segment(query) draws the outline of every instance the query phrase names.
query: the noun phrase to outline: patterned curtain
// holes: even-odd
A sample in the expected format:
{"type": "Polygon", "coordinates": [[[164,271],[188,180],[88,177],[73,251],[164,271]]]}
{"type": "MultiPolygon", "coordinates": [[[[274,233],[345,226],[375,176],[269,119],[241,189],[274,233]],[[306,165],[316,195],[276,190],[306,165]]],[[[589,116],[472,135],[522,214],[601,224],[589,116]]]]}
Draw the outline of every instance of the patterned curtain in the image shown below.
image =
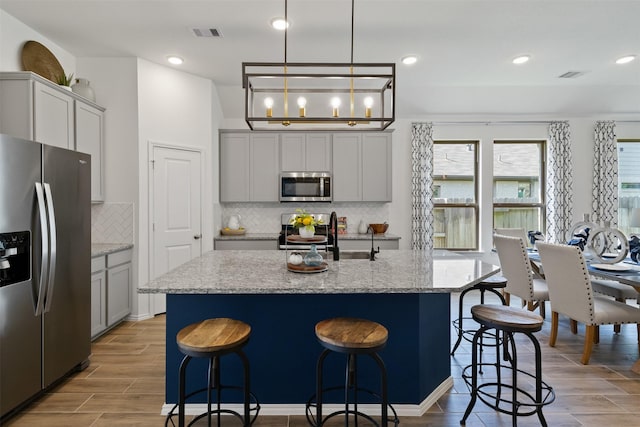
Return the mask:
{"type": "Polygon", "coordinates": [[[433,131],[432,123],[413,123],[411,132],[412,162],[412,249],[419,249],[424,250],[433,249],[434,224],[433,207],[433,141],[432,137],[433,131]]]}
{"type": "Polygon", "coordinates": [[[594,168],[592,192],[592,206],[593,214],[592,221],[599,223],[609,221],[612,227],[616,228],[618,217],[618,169],[615,125],[615,121],[597,121],[594,133],[594,168]]]}
{"type": "Polygon", "coordinates": [[[573,195],[572,185],[573,181],[573,174],[570,126],[568,122],[552,122],[549,127],[549,137],[547,183],[547,208],[546,215],[547,221],[546,232],[547,241],[557,243],[564,243],[566,232],[572,227],[573,195]]]}

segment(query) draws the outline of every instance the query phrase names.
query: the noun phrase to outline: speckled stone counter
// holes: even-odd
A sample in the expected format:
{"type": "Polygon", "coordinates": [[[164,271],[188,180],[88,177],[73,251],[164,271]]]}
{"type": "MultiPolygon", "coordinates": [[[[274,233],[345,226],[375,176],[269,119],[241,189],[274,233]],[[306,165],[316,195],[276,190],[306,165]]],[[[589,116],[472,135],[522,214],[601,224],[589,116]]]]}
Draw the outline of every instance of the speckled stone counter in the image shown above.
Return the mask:
{"type": "Polygon", "coordinates": [[[349,259],[343,259],[338,262],[332,261],[332,253],[328,254],[328,272],[305,274],[288,271],[286,265],[287,251],[267,251],[211,251],[140,287],[138,291],[142,293],[156,293],[185,294],[189,293],[246,294],[281,294],[286,293],[301,294],[324,293],[412,293],[457,291],[474,284],[497,271],[497,267],[487,264],[476,258],[467,258],[459,255],[442,252],[431,255],[422,251],[402,250],[383,251],[376,255],[376,261],[349,259]]]}
{"type": "Polygon", "coordinates": [[[108,254],[128,249],[133,247],[133,244],[129,243],[117,243],[113,244],[109,243],[91,243],[91,256],[94,257],[108,255],[108,254]]]}
{"type": "MultiPolygon", "coordinates": [[[[450,359],[450,292],[470,286],[499,269],[476,259],[445,252],[430,254],[405,250],[382,251],[375,261],[346,259],[336,262],[330,260],[327,273],[303,274],[286,271],[286,251],[265,251],[212,251],[140,287],[139,293],[167,293],[165,413],[178,399],[178,369],[183,356],[177,348],[175,337],[182,327],[207,318],[228,317],[242,320],[251,326],[251,338],[244,349],[251,363],[251,388],[261,402],[264,413],[288,415],[304,413],[305,402],[315,391],[315,365],[321,350],[314,332],[315,324],[323,319],[342,316],[365,318],[382,323],[390,331],[387,345],[380,353],[388,369],[388,396],[400,415],[419,416],[452,386],[450,359]]],[[[372,361],[364,357],[359,364],[359,386],[377,390],[378,370],[372,361]]],[[[330,355],[325,372],[325,385],[337,385],[343,381],[344,363],[340,355],[330,355]]],[[[234,385],[243,375],[232,355],[222,360],[224,381],[234,385]]],[[[202,384],[206,377],[206,364],[190,364],[186,384],[202,384]]],[[[325,403],[337,403],[342,396],[326,396],[325,403]]],[[[196,398],[189,405],[200,405],[205,400],[196,398]]]]}
{"type": "Polygon", "coordinates": [[[243,235],[226,235],[218,234],[214,240],[226,241],[249,240],[269,240],[274,241],[278,239],[279,233],[246,233],[243,235]]]}

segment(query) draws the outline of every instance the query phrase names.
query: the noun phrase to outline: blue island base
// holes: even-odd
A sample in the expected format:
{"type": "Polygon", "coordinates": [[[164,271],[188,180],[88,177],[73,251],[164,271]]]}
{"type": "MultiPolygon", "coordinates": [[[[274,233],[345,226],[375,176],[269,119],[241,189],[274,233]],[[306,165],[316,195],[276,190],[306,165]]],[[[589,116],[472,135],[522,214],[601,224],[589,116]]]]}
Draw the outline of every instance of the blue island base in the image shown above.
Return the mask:
{"type": "MultiPolygon", "coordinates": [[[[251,363],[251,389],[262,405],[276,404],[293,405],[305,404],[315,391],[315,375],[317,359],[322,349],[315,336],[314,327],[321,320],[333,317],[361,317],[381,323],[389,330],[388,344],[380,353],[388,370],[389,400],[392,404],[419,405],[451,375],[449,350],[450,346],[450,295],[446,293],[405,294],[167,294],[166,349],[166,402],[170,404],[178,401],[178,369],[183,356],[178,350],[175,338],[179,330],[190,324],[207,318],[228,317],[244,321],[252,327],[251,337],[244,349],[251,363]]],[[[379,372],[374,362],[365,355],[358,358],[359,386],[379,391],[379,372]]],[[[345,355],[331,354],[325,366],[325,386],[343,384],[345,355]]],[[[228,355],[221,358],[221,375],[223,384],[242,384],[242,373],[237,355],[228,355]]],[[[187,392],[206,385],[206,360],[192,360],[187,375],[187,392]]],[[[204,403],[205,397],[195,396],[189,403],[204,403]]],[[[236,394],[229,394],[228,401],[237,403],[236,394]]]]}

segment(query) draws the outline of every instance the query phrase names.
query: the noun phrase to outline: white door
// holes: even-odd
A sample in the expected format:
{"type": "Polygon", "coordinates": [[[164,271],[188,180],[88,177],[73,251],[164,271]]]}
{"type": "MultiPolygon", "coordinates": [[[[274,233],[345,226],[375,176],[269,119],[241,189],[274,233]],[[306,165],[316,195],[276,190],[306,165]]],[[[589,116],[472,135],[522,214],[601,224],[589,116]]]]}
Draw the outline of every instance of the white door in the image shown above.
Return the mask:
{"type": "MultiPolygon", "coordinates": [[[[154,146],[152,154],[152,217],[152,239],[153,255],[151,261],[151,279],[155,278],[196,257],[201,255],[202,220],[201,207],[201,153],[197,151],[159,146],[154,146]]],[[[154,315],[166,311],[166,303],[164,294],[154,294],[152,310],[154,315]]]]}

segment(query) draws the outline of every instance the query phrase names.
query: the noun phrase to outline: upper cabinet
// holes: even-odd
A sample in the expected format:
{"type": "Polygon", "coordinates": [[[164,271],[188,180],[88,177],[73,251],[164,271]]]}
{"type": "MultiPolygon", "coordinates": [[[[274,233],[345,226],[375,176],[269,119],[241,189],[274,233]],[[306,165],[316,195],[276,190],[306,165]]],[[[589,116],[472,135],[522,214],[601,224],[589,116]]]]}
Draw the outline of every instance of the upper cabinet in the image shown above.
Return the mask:
{"type": "Polygon", "coordinates": [[[272,133],[248,133],[221,133],[220,144],[220,202],[278,202],[279,153],[278,134],[272,133]]]}
{"type": "Polygon", "coordinates": [[[99,202],[104,200],[103,155],[104,136],[104,109],[88,100],[63,88],[36,74],[29,72],[1,72],[0,77],[0,132],[18,137],[68,149],[85,152],[91,155],[92,171],[92,201],[99,202]]]}
{"type": "Polygon", "coordinates": [[[392,132],[268,132],[224,131],[220,133],[220,202],[278,202],[279,172],[332,172],[333,202],[390,202],[392,198],[392,132]]]}
{"type": "Polygon", "coordinates": [[[392,198],[392,158],[391,133],[383,132],[367,132],[363,133],[337,133],[333,135],[333,177],[334,183],[333,188],[334,194],[333,201],[338,202],[390,202],[392,198]]]}
{"type": "Polygon", "coordinates": [[[292,172],[304,171],[317,172],[328,172],[332,170],[331,161],[332,134],[328,133],[282,133],[280,136],[280,145],[281,171],[292,172]]]}
{"type": "Polygon", "coordinates": [[[86,153],[91,155],[91,185],[92,201],[96,202],[100,201],[104,201],[104,181],[103,160],[104,111],[87,104],[75,100],[75,125],[76,143],[75,150],[86,153]]]}

